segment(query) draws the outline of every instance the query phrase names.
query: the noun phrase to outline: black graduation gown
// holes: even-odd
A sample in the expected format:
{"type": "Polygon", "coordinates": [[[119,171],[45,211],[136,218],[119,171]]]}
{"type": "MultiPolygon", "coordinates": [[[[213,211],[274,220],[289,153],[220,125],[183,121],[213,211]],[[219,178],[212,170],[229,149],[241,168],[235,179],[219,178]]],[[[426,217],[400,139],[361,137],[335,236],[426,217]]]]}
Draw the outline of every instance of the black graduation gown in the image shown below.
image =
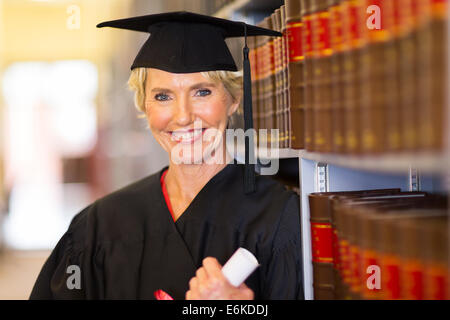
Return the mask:
{"type": "Polygon", "coordinates": [[[254,291],[256,299],[303,299],[302,258],[298,196],[294,192],[286,190],[283,185],[268,177],[256,175],[257,192],[245,196],[243,189],[243,164],[230,163],[210,180],[194,199],[175,224],[165,202],[160,183],[161,175],[167,167],[160,171],[96,201],[74,217],[67,231],[60,240],[41,270],[29,299],[155,299],[153,292],[161,288],[175,299],[184,299],[190,280],[201,265],[204,258],[209,256],[216,257],[222,266],[238,247],[243,247],[254,253],[261,266],[247,279],[246,284],[254,291]],[[74,274],[71,265],[79,266],[81,275],[81,288],[68,289],[67,278],[74,274]]]}

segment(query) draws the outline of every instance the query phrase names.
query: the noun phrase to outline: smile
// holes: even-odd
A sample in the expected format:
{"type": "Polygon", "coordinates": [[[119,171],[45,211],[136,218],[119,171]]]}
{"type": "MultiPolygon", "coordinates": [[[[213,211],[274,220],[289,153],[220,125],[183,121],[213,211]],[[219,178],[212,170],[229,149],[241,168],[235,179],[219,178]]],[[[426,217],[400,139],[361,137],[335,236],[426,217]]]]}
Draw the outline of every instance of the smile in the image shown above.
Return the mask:
{"type": "Polygon", "coordinates": [[[190,144],[198,140],[203,134],[206,130],[206,128],[203,128],[199,129],[194,129],[175,131],[168,131],[171,136],[172,141],[175,141],[179,143],[186,144],[190,144]]]}

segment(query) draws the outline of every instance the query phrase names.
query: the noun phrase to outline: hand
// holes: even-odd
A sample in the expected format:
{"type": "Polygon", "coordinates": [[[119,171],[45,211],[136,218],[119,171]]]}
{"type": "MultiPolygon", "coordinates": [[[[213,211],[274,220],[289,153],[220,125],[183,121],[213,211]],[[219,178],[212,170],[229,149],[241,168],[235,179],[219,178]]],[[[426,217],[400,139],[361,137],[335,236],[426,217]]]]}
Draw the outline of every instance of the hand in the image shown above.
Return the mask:
{"type": "Polygon", "coordinates": [[[222,273],[222,267],[219,263],[216,258],[208,257],[203,260],[203,266],[196,271],[196,276],[191,279],[189,283],[189,289],[186,293],[186,300],[254,300],[254,292],[249,288],[244,283],[238,287],[235,287],[229,283],[222,273]]]}

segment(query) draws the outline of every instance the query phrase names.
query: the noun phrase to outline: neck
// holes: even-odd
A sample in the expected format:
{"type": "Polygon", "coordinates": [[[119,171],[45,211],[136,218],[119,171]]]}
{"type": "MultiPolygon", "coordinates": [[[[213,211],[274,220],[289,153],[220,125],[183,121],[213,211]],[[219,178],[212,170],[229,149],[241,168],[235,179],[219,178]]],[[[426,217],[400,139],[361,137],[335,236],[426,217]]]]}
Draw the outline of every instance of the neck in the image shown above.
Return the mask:
{"type": "Polygon", "coordinates": [[[207,163],[203,162],[199,164],[176,164],[170,160],[169,168],[165,178],[166,185],[171,201],[175,200],[184,203],[190,203],[204,186],[219,172],[231,162],[234,158],[225,150],[222,159],[226,159],[217,163],[207,163]]]}

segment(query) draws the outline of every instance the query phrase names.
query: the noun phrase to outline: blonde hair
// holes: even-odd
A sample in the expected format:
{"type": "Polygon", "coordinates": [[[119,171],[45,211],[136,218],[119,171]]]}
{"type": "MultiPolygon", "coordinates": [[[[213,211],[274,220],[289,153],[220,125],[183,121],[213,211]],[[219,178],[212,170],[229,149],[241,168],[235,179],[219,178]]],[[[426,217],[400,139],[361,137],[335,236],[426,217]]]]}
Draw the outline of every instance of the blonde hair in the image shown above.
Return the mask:
{"type": "MultiPolygon", "coordinates": [[[[226,90],[230,95],[234,103],[241,98],[242,90],[242,71],[232,72],[234,71],[228,71],[219,70],[215,71],[200,72],[204,77],[214,82],[221,82],[226,90]]],[[[128,82],[128,86],[130,90],[134,91],[134,103],[138,111],[145,112],[145,84],[147,76],[147,69],[143,67],[132,69],[128,82]]]]}

